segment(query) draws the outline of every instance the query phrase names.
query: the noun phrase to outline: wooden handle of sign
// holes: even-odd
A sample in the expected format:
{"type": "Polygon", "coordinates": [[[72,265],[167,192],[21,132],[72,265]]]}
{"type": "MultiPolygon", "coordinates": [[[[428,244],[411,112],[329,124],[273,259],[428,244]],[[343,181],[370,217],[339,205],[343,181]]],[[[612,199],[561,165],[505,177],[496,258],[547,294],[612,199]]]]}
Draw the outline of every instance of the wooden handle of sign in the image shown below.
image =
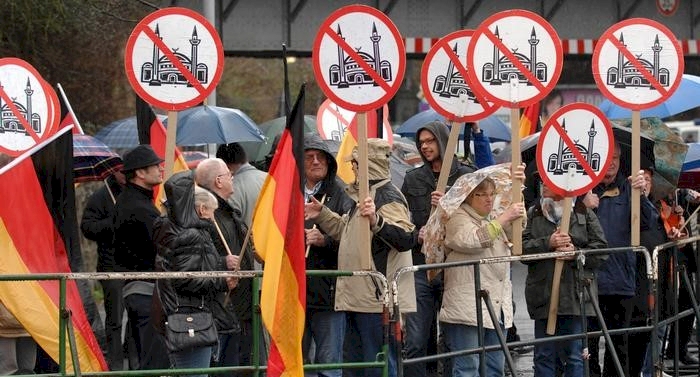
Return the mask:
{"type": "MultiPolygon", "coordinates": [[[[447,145],[445,149],[444,156],[442,156],[442,164],[436,187],[436,191],[445,192],[449,175],[456,150],[462,124],[454,121],[451,124],[451,129],[448,140],[447,145]]],[[[432,206],[431,213],[435,210],[435,206],[432,206]]]]}
{"type": "Polygon", "coordinates": [[[213,222],[217,231],[218,235],[226,250],[228,255],[233,255],[230,249],[222,232],[219,226],[217,221],[214,219],[212,219],[213,222]]]}
{"type": "MultiPolygon", "coordinates": [[[[358,176],[359,190],[358,199],[361,203],[369,196],[368,163],[367,123],[366,113],[362,112],[356,112],[358,136],[358,152],[359,156],[358,167],[358,176]]],[[[358,239],[359,241],[360,265],[363,270],[371,270],[371,238],[369,220],[366,216],[360,216],[360,222],[358,239]]]]}
{"type": "MultiPolygon", "coordinates": [[[[564,261],[556,259],[552,283],[552,288],[550,296],[550,300],[546,333],[549,335],[554,335],[556,330],[556,321],[558,312],[560,285],[561,276],[563,269],[564,261]]],[[[572,203],[572,197],[565,197],[563,206],[564,205],[560,227],[560,233],[567,234],[569,229],[572,203]]]]}
{"type": "Polygon", "coordinates": [[[166,135],[165,161],[165,165],[164,180],[167,180],[173,173],[174,163],[175,147],[176,139],[178,111],[168,111],[168,125],[166,135]]]}
{"type": "MultiPolygon", "coordinates": [[[[521,155],[519,129],[519,108],[512,108],[510,118],[511,116],[511,161],[513,169],[521,164],[521,155]]],[[[522,221],[514,221],[511,223],[512,227],[512,234],[511,241],[513,245],[511,251],[512,255],[522,255],[522,221]]],[[[512,203],[522,202],[521,193],[522,184],[521,180],[513,178],[512,183],[511,199],[512,203]]]]}
{"type": "MultiPolygon", "coordinates": [[[[641,140],[640,130],[641,126],[640,113],[639,109],[632,111],[632,123],[631,144],[632,148],[631,157],[631,175],[635,177],[640,168],[641,140]]],[[[631,246],[640,246],[640,197],[641,193],[639,189],[632,189],[631,208],[631,246]]]]}

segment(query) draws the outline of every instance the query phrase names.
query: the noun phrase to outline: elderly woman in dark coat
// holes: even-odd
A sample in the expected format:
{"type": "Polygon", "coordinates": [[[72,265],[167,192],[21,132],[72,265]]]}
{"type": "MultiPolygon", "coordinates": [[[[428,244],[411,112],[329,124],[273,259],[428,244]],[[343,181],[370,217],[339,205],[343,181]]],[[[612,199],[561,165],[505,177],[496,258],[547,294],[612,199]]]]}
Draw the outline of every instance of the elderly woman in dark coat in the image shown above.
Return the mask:
{"type": "MultiPolygon", "coordinates": [[[[226,270],[225,258],[220,256],[213,243],[212,234],[216,234],[211,220],[217,207],[217,201],[211,193],[194,185],[192,173],[188,171],[173,175],[165,184],[165,189],[168,200],[168,216],[157,219],[154,226],[154,240],[157,250],[156,265],[159,271],[219,271],[226,270]]],[[[166,318],[176,311],[184,312],[201,309],[212,311],[216,295],[227,290],[227,281],[223,278],[183,278],[181,279],[161,279],[157,281],[157,292],[166,318]]],[[[204,368],[209,367],[214,344],[210,345],[169,352],[169,356],[172,366],[176,368],[204,368]]]]}
{"type": "MultiPolygon", "coordinates": [[[[597,217],[591,209],[586,208],[582,201],[576,201],[571,212],[568,233],[560,232],[559,227],[563,211],[564,198],[542,184],[540,200],[528,212],[528,221],[523,233],[523,253],[528,254],[585,249],[607,248],[607,242],[597,217]]],[[[555,258],[528,262],[528,269],[525,291],[528,312],[535,321],[535,338],[546,338],[546,331],[553,277],[555,258]]],[[[576,278],[576,261],[569,259],[564,262],[560,283],[558,314],[555,335],[575,334],[583,332],[583,322],[576,278]]],[[[558,349],[566,355],[565,377],[583,377],[582,340],[570,340],[568,341],[541,343],[535,346],[534,359],[535,375],[542,377],[555,377],[558,349]]],[[[584,272],[586,279],[590,281],[593,294],[598,293],[594,271],[608,256],[588,256],[585,261],[584,272]]],[[[594,316],[594,311],[586,293],[585,306],[585,316],[594,316]]]]}

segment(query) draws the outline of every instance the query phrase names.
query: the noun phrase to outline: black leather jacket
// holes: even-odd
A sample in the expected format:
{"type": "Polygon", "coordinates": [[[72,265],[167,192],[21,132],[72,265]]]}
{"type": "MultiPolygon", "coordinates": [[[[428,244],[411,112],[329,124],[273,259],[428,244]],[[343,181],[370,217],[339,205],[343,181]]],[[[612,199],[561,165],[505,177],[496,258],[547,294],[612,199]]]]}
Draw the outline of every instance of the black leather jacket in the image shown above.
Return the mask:
{"type": "MultiPolygon", "coordinates": [[[[174,174],[164,185],[168,199],[168,216],[158,218],[154,225],[154,239],[157,251],[156,268],[160,271],[219,271],[226,270],[225,261],[216,250],[211,235],[215,231],[212,223],[197,216],[194,204],[194,184],[191,171],[174,174]]],[[[218,313],[214,304],[217,295],[228,290],[224,278],[183,278],[181,279],[157,279],[158,294],[166,315],[184,307],[202,307],[212,311],[217,322],[217,329],[225,330],[238,327],[237,321],[228,318],[229,313],[218,313]]]]}

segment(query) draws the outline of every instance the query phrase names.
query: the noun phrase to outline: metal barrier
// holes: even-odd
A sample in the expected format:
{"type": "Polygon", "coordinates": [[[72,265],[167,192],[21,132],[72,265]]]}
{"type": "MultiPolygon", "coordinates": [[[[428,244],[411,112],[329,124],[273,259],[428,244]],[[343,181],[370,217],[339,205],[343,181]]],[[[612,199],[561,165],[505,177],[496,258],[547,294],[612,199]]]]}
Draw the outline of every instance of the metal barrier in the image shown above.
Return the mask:
{"type": "MultiPolygon", "coordinates": [[[[655,336],[658,327],[678,320],[693,313],[700,318],[700,312],[696,298],[696,292],[691,285],[686,270],[681,270],[684,283],[690,291],[694,310],[687,310],[679,314],[677,308],[678,303],[677,288],[675,300],[675,315],[659,322],[657,302],[658,253],[669,249],[676,253],[675,247],[700,241],[700,235],[683,240],[666,243],[655,248],[651,257],[645,247],[636,247],[581,250],[565,252],[554,252],[517,256],[487,258],[464,261],[414,266],[404,267],[396,271],[391,280],[394,312],[394,320],[398,322],[399,304],[398,297],[399,293],[398,282],[402,274],[435,269],[441,269],[465,266],[473,266],[474,270],[476,309],[479,338],[478,342],[479,348],[460,350],[410,359],[398,358],[398,376],[403,377],[403,365],[448,359],[458,356],[479,353],[480,361],[480,375],[485,375],[485,354],[489,351],[500,350],[504,352],[506,364],[514,376],[516,373],[508,346],[536,345],[541,343],[604,336],[607,344],[612,344],[610,335],[639,332],[651,332],[651,336],[655,336]],[[480,289],[479,272],[481,264],[509,263],[516,261],[531,261],[569,257],[576,257],[579,272],[582,270],[586,255],[620,253],[630,251],[643,254],[650,291],[650,315],[651,325],[609,330],[604,322],[596,297],[592,295],[590,287],[579,273],[579,301],[583,296],[582,288],[586,289],[601,325],[601,331],[587,332],[585,325],[583,334],[561,335],[538,339],[508,343],[502,330],[496,325],[495,329],[499,340],[499,345],[484,346],[484,332],[481,303],[482,299],[493,322],[498,322],[487,292],[480,289]]],[[[664,365],[660,361],[656,342],[650,341],[655,376],[660,376],[664,365]]],[[[619,377],[625,376],[614,348],[606,348],[606,352],[610,351],[619,377]]],[[[588,359],[584,358],[585,377],[589,375],[588,359]]],[[[678,367],[678,345],[676,345],[676,372],[678,367]]],[[[678,271],[677,258],[673,258],[676,264],[674,271],[678,271]]],[[[401,355],[400,348],[397,344],[397,355],[401,355]]],[[[698,339],[700,339],[700,328],[698,328],[698,339]]],[[[700,366],[698,366],[698,375],[700,375],[700,366]]],[[[582,316],[585,321],[585,312],[582,316]]]]}
{"type": "MultiPolygon", "coordinates": [[[[194,278],[231,277],[254,279],[253,292],[259,292],[259,281],[263,274],[259,269],[249,271],[183,272],[111,272],[39,274],[12,274],[0,275],[0,281],[58,280],[59,284],[59,372],[42,374],[41,376],[161,376],[197,374],[209,374],[214,375],[229,372],[250,372],[256,377],[268,369],[260,363],[259,346],[262,336],[260,332],[261,326],[259,299],[259,294],[253,294],[253,365],[245,366],[178,369],[131,370],[83,373],[80,368],[72,325],[70,311],[66,309],[66,285],[68,280],[114,280],[194,278]],[[70,375],[66,370],[66,340],[68,342],[74,372],[70,375]]],[[[345,271],[307,270],[307,276],[330,276],[334,277],[351,276],[370,276],[381,282],[384,294],[382,298],[383,316],[385,332],[385,345],[375,361],[350,363],[326,364],[310,364],[304,366],[305,371],[313,371],[346,368],[382,368],[382,377],[388,377],[389,352],[390,300],[391,293],[386,277],[377,271],[345,271]]]]}

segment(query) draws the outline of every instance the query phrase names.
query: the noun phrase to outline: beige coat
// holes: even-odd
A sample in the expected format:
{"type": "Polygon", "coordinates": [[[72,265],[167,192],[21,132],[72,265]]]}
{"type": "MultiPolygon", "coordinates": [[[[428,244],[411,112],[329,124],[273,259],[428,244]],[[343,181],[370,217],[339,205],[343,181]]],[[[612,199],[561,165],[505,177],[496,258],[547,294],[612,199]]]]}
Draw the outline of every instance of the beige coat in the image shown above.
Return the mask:
{"type": "MultiPolygon", "coordinates": [[[[455,262],[494,257],[502,257],[510,255],[507,236],[502,232],[494,241],[490,238],[486,229],[489,219],[479,216],[468,204],[464,203],[452,214],[446,225],[445,250],[446,258],[445,262],[455,262]]],[[[477,326],[476,308],[473,265],[444,269],[444,289],[442,306],[439,316],[440,321],[450,323],[477,326]]],[[[502,312],[505,328],[512,327],[513,312],[512,305],[512,286],[510,276],[510,263],[480,264],[480,278],[481,289],[487,290],[497,316],[502,312]]],[[[493,329],[494,327],[486,306],[482,300],[482,315],[484,327],[493,329]]],[[[504,227],[504,231],[510,235],[510,226],[504,227]]]]}
{"type": "MultiPolygon", "coordinates": [[[[352,216],[345,215],[341,216],[324,207],[317,220],[322,230],[335,239],[339,240],[338,269],[344,271],[358,271],[362,269],[357,243],[360,214],[358,210],[351,212],[352,216]]],[[[381,300],[385,292],[382,282],[377,281],[375,285],[371,277],[361,276],[341,277],[337,279],[335,303],[335,311],[350,311],[368,313],[381,313],[383,308],[381,300]],[[380,288],[380,296],[378,300],[376,287],[380,288]]],[[[396,202],[390,202],[378,208],[377,214],[383,218],[386,224],[393,224],[407,231],[413,231],[414,227],[409,220],[408,208],[404,205],[396,202]]],[[[412,312],[416,310],[415,290],[413,277],[413,273],[404,273],[399,283],[399,303],[401,312],[412,312]]],[[[393,248],[388,253],[386,277],[392,279],[395,271],[402,267],[412,265],[412,258],[410,250],[401,252],[393,248]]],[[[374,198],[378,189],[385,184],[390,184],[386,180],[370,186],[370,196],[374,198]]],[[[347,188],[348,194],[353,200],[357,201],[357,191],[351,186],[347,188]]],[[[380,229],[372,229],[374,241],[378,241],[380,229]]],[[[377,269],[372,261],[372,271],[377,269]]]]}

